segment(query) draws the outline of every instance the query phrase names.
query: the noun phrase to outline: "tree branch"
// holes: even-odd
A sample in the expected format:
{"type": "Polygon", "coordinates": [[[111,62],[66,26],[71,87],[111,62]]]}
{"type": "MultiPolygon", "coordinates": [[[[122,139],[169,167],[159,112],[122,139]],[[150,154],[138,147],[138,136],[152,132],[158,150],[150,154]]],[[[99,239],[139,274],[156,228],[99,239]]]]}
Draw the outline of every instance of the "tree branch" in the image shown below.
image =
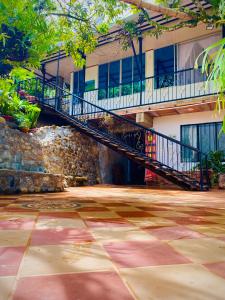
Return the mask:
{"type": "Polygon", "coordinates": [[[148,10],[160,13],[171,17],[178,18],[184,20],[191,20],[192,18],[193,17],[184,12],[177,11],[173,9],[168,8],[150,3],[143,0],[119,0],[122,2],[129,4],[134,5],[139,8],[144,8],[148,10]]]}

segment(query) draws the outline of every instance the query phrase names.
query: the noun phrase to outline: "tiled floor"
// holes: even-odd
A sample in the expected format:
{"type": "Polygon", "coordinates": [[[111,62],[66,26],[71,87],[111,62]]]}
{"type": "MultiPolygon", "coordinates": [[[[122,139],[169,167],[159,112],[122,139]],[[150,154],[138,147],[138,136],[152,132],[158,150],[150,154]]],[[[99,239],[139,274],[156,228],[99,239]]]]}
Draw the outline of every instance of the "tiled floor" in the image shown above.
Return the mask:
{"type": "Polygon", "coordinates": [[[196,192],[168,191],[131,188],[97,187],[72,188],[65,193],[51,194],[7,196],[0,196],[0,300],[225,300],[225,192],[215,191],[200,193],[196,192]]]}

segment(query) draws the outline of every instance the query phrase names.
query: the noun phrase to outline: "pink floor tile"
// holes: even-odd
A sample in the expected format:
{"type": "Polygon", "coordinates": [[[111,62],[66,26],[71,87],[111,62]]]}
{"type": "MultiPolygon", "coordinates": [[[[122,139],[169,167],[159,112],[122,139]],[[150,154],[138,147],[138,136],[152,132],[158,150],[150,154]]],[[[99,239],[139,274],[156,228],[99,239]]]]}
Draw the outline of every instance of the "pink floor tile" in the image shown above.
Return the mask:
{"type": "Polygon", "coordinates": [[[113,272],[94,272],[92,273],[74,274],[34,277],[20,279],[13,297],[13,300],[84,300],[134,300],[134,299],[117,274],[113,272]]]}
{"type": "Polygon", "coordinates": [[[143,211],[121,211],[117,212],[116,210],[116,213],[122,217],[128,218],[141,217],[148,217],[152,216],[151,214],[143,211]]]}
{"type": "Polygon", "coordinates": [[[105,227],[122,227],[133,226],[133,224],[132,224],[126,220],[121,218],[103,219],[97,219],[92,218],[94,219],[85,220],[85,224],[86,223],[88,227],[92,228],[105,227]]]}
{"type": "Polygon", "coordinates": [[[183,226],[172,226],[170,227],[164,227],[160,228],[150,229],[147,230],[150,234],[154,236],[160,240],[169,240],[184,239],[201,238],[205,236],[201,234],[185,227],[183,226]]]}
{"type": "Polygon", "coordinates": [[[190,261],[189,259],[176,252],[174,249],[165,243],[158,241],[131,241],[127,242],[113,243],[108,243],[104,244],[104,247],[111,257],[114,262],[120,267],[126,267],[124,268],[135,267],[154,266],[161,265],[176,264],[180,264],[189,263],[190,261]]]}
{"type": "Polygon", "coordinates": [[[12,276],[17,274],[20,263],[22,259],[25,248],[23,247],[0,247],[0,276],[12,276]]]}
{"type": "Polygon", "coordinates": [[[205,264],[204,266],[212,272],[224,278],[225,280],[225,262],[216,262],[218,263],[213,263],[205,264]]]}
{"type": "Polygon", "coordinates": [[[18,229],[25,230],[31,230],[33,228],[35,221],[32,219],[24,218],[26,219],[18,218],[11,218],[13,219],[4,220],[0,220],[0,229],[3,230],[14,230],[18,229]]]}
{"type": "Polygon", "coordinates": [[[64,244],[81,243],[88,242],[92,242],[95,240],[92,236],[87,230],[83,229],[63,228],[65,229],[51,229],[37,230],[33,231],[32,235],[31,244],[32,246],[43,245],[51,245],[64,244]]]}

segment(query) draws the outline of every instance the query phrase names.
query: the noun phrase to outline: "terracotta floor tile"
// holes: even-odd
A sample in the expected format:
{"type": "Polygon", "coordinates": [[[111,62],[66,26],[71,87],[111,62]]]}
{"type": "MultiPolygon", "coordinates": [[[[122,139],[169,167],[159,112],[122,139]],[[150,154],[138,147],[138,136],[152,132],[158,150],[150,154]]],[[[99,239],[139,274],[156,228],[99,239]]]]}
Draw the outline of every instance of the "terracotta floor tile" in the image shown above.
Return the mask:
{"type": "Polygon", "coordinates": [[[151,212],[152,211],[168,211],[171,209],[155,206],[149,206],[151,207],[147,206],[139,206],[136,208],[142,209],[142,210],[151,212]]]}
{"type": "Polygon", "coordinates": [[[106,243],[104,245],[104,247],[111,257],[113,261],[120,267],[124,268],[129,267],[131,268],[145,266],[153,266],[158,265],[177,264],[188,263],[191,261],[182,255],[177,252],[172,248],[165,243],[158,241],[128,241],[130,242],[106,243]]]}
{"type": "Polygon", "coordinates": [[[142,211],[118,211],[117,214],[122,217],[127,218],[133,218],[148,217],[153,216],[150,213],[142,211]]]}
{"type": "Polygon", "coordinates": [[[12,276],[16,275],[21,261],[24,253],[25,249],[24,247],[0,247],[0,276],[12,276]]]}
{"type": "Polygon", "coordinates": [[[85,229],[64,228],[62,229],[52,229],[34,230],[32,234],[31,243],[32,246],[45,245],[69,244],[77,243],[92,242],[94,241],[94,239],[90,233],[85,229]]]}
{"type": "Polygon", "coordinates": [[[111,219],[113,218],[117,218],[121,217],[116,213],[111,211],[107,211],[105,212],[81,212],[79,213],[80,215],[83,219],[94,218],[101,218],[105,219],[107,218],[111,219]]]}
{"type": "Polygon", "coordinates": [[[31,232],[32,231],[26,230],[0,230],[0,246],[12,246],[10,247],[18,246],[22,246],[26,245],[30,236],[31,232]]]}
{"type": "Polygon", "coordinates": [[[99,212],[110,211],[108,208],[104,207],[97,206],[95,207],[85,207],[79,208],[78,207],[77,212],[99,212]]]}
{"type": "Polygon", "coordinates": [[[130,293],[123,283],[119,276],[113,272],[91,272],[93,273],[73,274],[60,275],[24,278],[20,279],[16,291],[14,295],[13,300],[78,300],[134,300],[130,293]]]}
{"type": "Polygon", "coordinates": [[[10,295],[12,292],[13,287],[15,283],[15,277],[9,276],[11,277],[0,277],[0,300],[8,300],[10,295]]]}
{"type": "Polygon", "coordinates": [[[208,263],[220,261],[225,261],[225,242],[218,239],[208,238],[204,238],[200,239],[194,239],[176,240],[168,242],[170,246],[171,246],[177,251],[187,257],[194,262],[199,263],[208,263]]]}
{"type": "Polygon", "coordinates": [[[129,205],[125,203],[121,202],[122,203],[118,202],[108,202],[103,204],[105,205],[103,206],[110,207],[121,207],[119,206],[125,207],[123,206],[129,207],[129,205]]]}
{"type": "Polygon", "coordinates": [[[125,219],[119,218],[115,218],[109,219],[111,218],[105,219],[93,219],[95,218],[91,219],[85,220],[85,224],[86,223],[88,227],[93,228],[102,228],[121,227],[128,227],[132,226],[132,223],[129,222],[125,219]]]}
{"type": "Polygon", "coordinates": [[[190,216],[186,213],[173,211],[156,211],[152,212],[152,215],[158,217],[186,217],[190,216]]]}
{"type": "Polygon", "coordinates": [[[224,278],[225,280],[225,262],[215,262],[217,263],[204,264],[204,266],[212,272],[224,278]]]}
{"type": "Polygon", "coordinates": [[[187,212],[189,215],[194,216],[218,216],[216,215],[218,214],[214,213],[204,210],[199,210],[195,211],[191,211],[187,212]]]}
{"type": "Polygon", "coordinates": [[[183,226],[172,226],[170,227],[164,227],[160,228],[152,229],[151,228],[147,230],[150,234],[154,236],[160,240],[170,240],[185,239],[200,238],[205,236],[201,234],[183,226]]]}
{"type": "Polygon", "coordinates": [[[124,228],[113,227],[109,232],[108,228],[100,229],[92,229],[92,233],[97,242],[98,241],[99,241],[103,243],[107,242],[126,241],[149,241],[156,240],[156,238],[149,234],[145,231],[137,228],[135,227],[128,228],[130,227],[124,228]]]}
{"type": "Polygon", "coordinates": [[[112,211],[119,212],[142,212],[142,210],[138,208],[131,206],[127,207],[129,206],[120,206],[118,207],[110,207],[108,208],[112,211]]]}
{"type": "Polygon", "coordinates": [[[54,245],[30,247],[28,252],[23,260],[21,270],[21,276],[42,275],[62,274],[69,273],[73,273],[90,272],[108,270],[113,270],[114,266],[110,260],[108,255],[102,247],[98,245],[93,243],[87,244],[59,245],[54,245]]]}
{"type": "Polygon", "coordinates": [[[191,216],[189,217],[169,217],[167,218],[174,221],[178,224],[183,225],[202,224],[214,224],[214,222],[210,221],[207,220],[206,217],[198,216],[191,216]]]}
{"type": "Polygon", "coordinates": [[[39,219],[48,219],[57,218],[61,218],[65,219],[66,218],[68,219],[79,218],[79,214],[76,212],[61,212],[57,211],[59,212],[40,212],[39,215],[39,219]]]}
{"type": "Polygon", "coordinates": [[[123,279],[131,286],[134,293],[139,300],[224,300],[225,290],[225,280],[206,270],[203,266],[191,264],[181,265],[164,266],[129,269],[121,269],[120,273],[123,279]]]}

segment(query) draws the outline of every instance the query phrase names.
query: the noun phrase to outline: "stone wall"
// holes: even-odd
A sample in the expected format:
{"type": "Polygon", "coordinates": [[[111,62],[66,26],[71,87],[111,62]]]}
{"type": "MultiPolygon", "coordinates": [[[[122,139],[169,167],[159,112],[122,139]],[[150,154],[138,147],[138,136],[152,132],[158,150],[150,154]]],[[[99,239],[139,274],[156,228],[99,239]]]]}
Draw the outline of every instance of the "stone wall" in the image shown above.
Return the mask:
{"type": "Polygon", "coordinates": [[[54,126],[46,126],[38,129],[34,135],[36,140],[40,143],[44,159],[44,166],[46,170],[51,173],[62,174],[67,176],[82,177],[87,177],[88,184],[94,184],[99,182],[99,151],[98,144],[91,139],[71,128],[67,126],[58,127],[54,126]]]}
{"type": "Polygon", "coordinates": [[[36,172],[24,171],[18,170],[0,169],[0,193],[6,194],[19,193],[28,193],[51,192],[60,192],[64,190],[65,184],[65,176],[60,174],[53,174],[36,172]]]}
{"type": "Polygon", "coordinates": [[[76,177],[81,177],[85,178],[88,184],[94,184],[100,181],[99,176],[99,159],[98,144],[91,139],[81,134],[71,127],[65,126],[60,127],[54,126],[47,126],[39,128],[31,133],[24,133],[18,130],[9,128],[5,125],[0,125],[0,170],[5,169],[32,172],[38,172],[54,174],[62,174],[68,177],[71,185],[75,185],[76,177]]]}

